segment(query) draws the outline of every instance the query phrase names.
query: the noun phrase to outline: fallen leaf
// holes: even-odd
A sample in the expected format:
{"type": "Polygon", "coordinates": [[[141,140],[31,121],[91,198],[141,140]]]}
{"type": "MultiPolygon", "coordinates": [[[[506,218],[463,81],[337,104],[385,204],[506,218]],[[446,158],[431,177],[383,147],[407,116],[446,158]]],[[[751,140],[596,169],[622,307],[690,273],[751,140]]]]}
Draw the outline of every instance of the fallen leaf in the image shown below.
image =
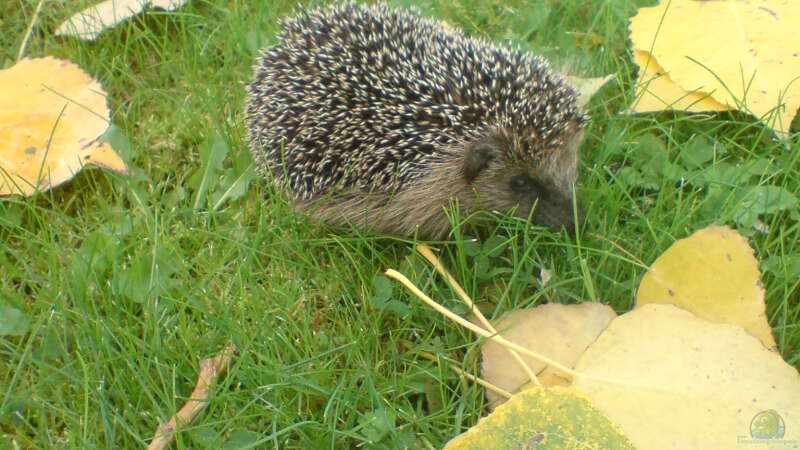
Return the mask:
{"type": "Polygon", "coordinates": [[[103,31],[112,28],[129,19],[141,13],[149,7],[172,11],[182,7],[189,0],[107,0],[76,13],[58,27],[55,34],[59,36],[69,36],[91,41],[95,40],[103,31]]]}
{"type": "Polygon", "coordinates": [[[493,449],[497,450],[546,449],[586,449],[609,450],[634,448],[620,430],[595,408],[585,396],[570,388],[555,387],[551,388],[532,388],[517,394],[467,431],[448,442],[444,450],[493,449]]]}
{"type": "MultiPolygon", "coordinates": [[[[223,350],[216,356],[200,361],[198,377],[195,387],[185,404],[180,409],[167,423],[160,424],[147,450],[163,450],[168,447],[180,427],[189,426],[196,416],[205,408],[219,378],[225,374],[232,361],[233,357],[239,352],[234,342],[229,342],[223,350]]],[[[250,444],[254,441],[248,438],[243,439],[245,443],[250,444]]],[[[242,448],[240,446],[227,448],[242,448]]]]}
{"type": "Polygon", "coordinates": [[[573,381],[573,387],[589,396],[596,407],[621,428],[637,449],[730,449],[743,447],[742,442],[764,444],[755,437],[760,430],[751,428],[754,419],[761,417],[765,411],[774,411],[789,427],[785,427],[783,440],[773,439],[780,448],[794,448],[800,440],[800,389],[800,377],[795,369],[782,360],[778,354],[768,350],[755,338],[738,326],[709,322],[672,305],[648,304],[616,318],[581,358],[574,369],[584,375],[573,381]]]}
{"type": "MultiPolygon", "coordinates": [[[[527,309],[513,310],[492,324],[500,335],[513,342],[550,358],[570,368],[575,364],[585,350],[617,315],[609,306],[598,303],[587,302],[582,304],[568,305],[550,303],[527,309]]],[[[530,380],[510,353],[501,345],[488,340],[482,347],[481,378],[492,384],[512,393],[517,391],[530,380]]],[[[545,386],[569,384],[569,380],[546,368],[544,364],[527,356],[522,356],[523,361],[539,376],[540,382],[545,386]]],[[[487,399],[492,403],[503,399],[497,393],[487,390],[487,399]]]]}
{"type": "Polygon", "coordinates": [[[648,52],[641,50],[634,50],[634,61],[639,69],[638,80],[636,86],[636,99],[629,112],[634,113],[654,112],[669,109],[682,110],[690,112],[723,111],[730,110],[727,106],[716,101],[709,94],[698,91],[687,91],[676,84],[648,52]]]}
{"type": "Polygon", "coordinates": [[[776,345],[765,314],[764,289],[760,279],[758,264],[746,239],[730,228],[712,225],[696,232],[689,237],[676,242],[653,263],[641,283],[636,296],[636,308],[652,303],[669,303],[691,312],[701,318],[712,321],[738,325],[762,341],[767,348],[774,349],[776,345]]]}
{"type": "Polygon", "coordinates": [[[581,107],[585,106],[593,95],[609,81],[616,78],[616,74],[610,74],[603,77],[593,78],[582,78],[574,76],[567,76],[565,77],[568,83],[574,87],[578,92],[577,104],[581,107]]]}
{"type": "MultiPolygon", "coordinates": [[[[674,0],[662,1],[659,5],[640,9],[631,20],[630,34],[634,50],[649,52],[677,86],[688,92],[699,91],[710,95],[720,104],[751,113],[763,120],[781,136],[786,136],[793,118],[800,106],[800,83],[796,80],[800,72],[800,54],[796,46],[786,44],[796,41],[797,25],[800,21],[800,3],[793,1],[758,0],[723,0],[713,1],[674,0]]],[[[670,91],[655,94],[671,103],[670,91]]]]}
{"type": "Polygon", "coordinates": [[[0,71],[0,174],[0,195],[21,194],[28,195],[57,186],[69,180],[85,165],[93,165],[123,173],[127,171],[126,165],[108,144],[98,139],[109,126],[109,112],[106,101],[106,95],[99,83],[71,62],[50,57],[24,60],[8,69],[0,71]]]}

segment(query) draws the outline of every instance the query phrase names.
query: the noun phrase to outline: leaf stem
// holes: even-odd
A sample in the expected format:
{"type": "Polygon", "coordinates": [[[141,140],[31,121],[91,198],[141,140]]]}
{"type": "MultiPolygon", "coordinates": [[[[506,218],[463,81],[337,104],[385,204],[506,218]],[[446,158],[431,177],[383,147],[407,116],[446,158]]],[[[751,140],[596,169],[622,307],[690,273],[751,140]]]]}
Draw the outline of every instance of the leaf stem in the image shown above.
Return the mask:
{"type": "MultiPolygon", "coordinates": [[[[475,315],[484,327],[484,328],[496,336],[498,332],[475,305],[473,301],[458,283],[452,275],[446,270],[438,259],[433,253],[429,247],[421,244],[416,247],[416,250],[429,261],[446,280],[462,300],[470,309],[475,315]]],[[[533,383],[539,387],[541,384],[536,375],[528,365],[515,350],[505,347],[533,383]]]]}
{"type": "Polygon", "coordinates": [[[492,333],[469,322],[433,300],[420,290],[409,280],[401,273],[393,269],[389,269],[384,273],[389,277],[398,281],[418,297],[435,310],[453,321],[475,333],[501,345],[533,358],[571,377],[577,377],[582,375],[579,373],[545,356],[510,341],[495,333],[492,333]]]}

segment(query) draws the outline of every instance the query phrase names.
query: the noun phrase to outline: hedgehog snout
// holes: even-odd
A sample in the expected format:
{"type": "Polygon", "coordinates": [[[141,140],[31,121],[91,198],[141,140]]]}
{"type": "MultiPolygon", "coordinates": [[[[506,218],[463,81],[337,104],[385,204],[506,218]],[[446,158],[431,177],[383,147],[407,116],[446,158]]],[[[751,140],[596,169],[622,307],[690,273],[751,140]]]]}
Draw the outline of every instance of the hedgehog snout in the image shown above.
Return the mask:
{"type": "Polygon", "coordinates": [[[554,231],[559,231],[563,226],[571,236],[575,232],[576,218],[579,226],[582,226],[585,215],[576,194],[573,202],[573,195],[575,191],[574,185],[570,184],[567,188],[550,180],[524,176],[512,176],[509,183],[512,192],[516,192],[519,205],[517,209],[517,214],[526,217],[531,217],[532,222],[549,228],[554,231]],[[521,184],[520,178],[525,179],[526,185],[521,184]]]}
{"type": "Polygon", "coordinates": [[[540,197],[537,202],[533,215],[533,222],[543,225],[555,231],[559,231],[563,226],[570,236],[574,235],[576,227],[576,217],[577,219],[577,228],[581,228],[585,220],[585,214],[579,200],[576,197],[573,205],[572,191],[563,194],[555,193],[546,197],[540,197]]]}

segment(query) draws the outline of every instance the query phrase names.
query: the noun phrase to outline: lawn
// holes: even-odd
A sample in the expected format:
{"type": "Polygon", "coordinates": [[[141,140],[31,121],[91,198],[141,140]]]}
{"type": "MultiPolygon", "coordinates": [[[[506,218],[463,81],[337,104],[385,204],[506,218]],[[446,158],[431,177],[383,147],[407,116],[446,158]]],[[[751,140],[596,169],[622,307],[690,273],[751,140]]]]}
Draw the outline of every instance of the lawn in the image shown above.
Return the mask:
{"type": "MultiPolygon", "coordinates": [[[[0,336],[0,448],[140,448],[146,446],[159,423],[167,420],[186,401],[196,382],[198,361],[217,353],[232,339],[241,351],[200,417],[178,435],[173,448],[437,448],[475,423],[487,411],[482,389],[458,377],[450,363],[472,373],[479,371],[479,349],[472,335],[437,315],[396,285],[389,300],[375,294],[385,268],[398,268],[434,297],[462,313],[455,295],[414,250],[412,241],[329,228],[296,214],[291,204],[258,179],[226,198],[229,181],[248,171],[249,157],[244,140],[243,95],[258,47],[275,42],[276,20],[294,10],[293,3],[270,0],[195,1],[175,13],[151,12],[102,35],[95,43],[53,37],[59,23],[92,1],[45,2],[26,55],[66,57],[100,80],[108,94],[118,147],[134,170],[130,177],[86,169],[69,184],[29,199],[0,199],[0,306],[23,312],[27,325],[20,335],[0,336]],[[220,167],[209,161],[211,154],[224,156],[220,167]]],[[[777,186],[800,198],[800,137],[795,133],[787,149],[765,127],[744,114],[693,115],[664,113],[633,117],[620,114],[631,101],[636,71],[627,42],[627,19],[638,7],[655,1],[601,0],[553,2],[548,15],[537,1],[421,1],[422,13],[445,19],[472,34],[529,48],[585,77],[616,73],[619,81],[602,89],[587,107],[592,118],[581,150],[580,191],[588,219],[578,238],[550,232],[510,218],[492,220],[488,228],[458,227],[449,241],[429,243],[442,251],[442,261],[491,315],[544,302],[572,303],[596,299],[624,312],[632,306],[635,290],[648,265],[676,240],[712,223],[730,225],[747,235],[761,264],[771,326],[783,359],[800,368],[800,215],[792,210],[759,215],[741,199],[747,187],[777,186]],[[712,161],[693,165],[692,153],[714,148],[712,161]],[[553,274],[546,287],[538,280],[542,269],[553,274]]],[[[0,62],[12,66],[36,6],[35,0],[8,0],[0,17],[0,62]]]]}

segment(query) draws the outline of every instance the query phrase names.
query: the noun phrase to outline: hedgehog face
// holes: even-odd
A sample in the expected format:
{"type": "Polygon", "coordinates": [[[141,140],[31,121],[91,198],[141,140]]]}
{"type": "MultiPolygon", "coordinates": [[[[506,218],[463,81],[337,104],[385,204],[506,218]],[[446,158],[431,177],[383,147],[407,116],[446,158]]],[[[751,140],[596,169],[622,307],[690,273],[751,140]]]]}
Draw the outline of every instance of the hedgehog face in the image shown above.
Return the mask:
{"type": "MultiPolygon", "coordinates": [[[[503,213],[513,210],[518,217],[531,218],[533,222],[557,230],[564,226],[570,233],[574,232],[574,220],[573,193],[577,175],[578,147],[584,132],[578,124],[571,124],[564,132],[563,136],[548,148],[540,147],[531,152],[531,147],[537,145],[534,140],[526,136],[495,132],[468,145],[466,149],[464,163],[464,177],[476,199],[478,208],[503,213]],[[545,156],[535,159],[528,156],[532,154],[545,156]]],[[[581,224],[584,217],[579,205],[575,205],[581,224]]]]}

